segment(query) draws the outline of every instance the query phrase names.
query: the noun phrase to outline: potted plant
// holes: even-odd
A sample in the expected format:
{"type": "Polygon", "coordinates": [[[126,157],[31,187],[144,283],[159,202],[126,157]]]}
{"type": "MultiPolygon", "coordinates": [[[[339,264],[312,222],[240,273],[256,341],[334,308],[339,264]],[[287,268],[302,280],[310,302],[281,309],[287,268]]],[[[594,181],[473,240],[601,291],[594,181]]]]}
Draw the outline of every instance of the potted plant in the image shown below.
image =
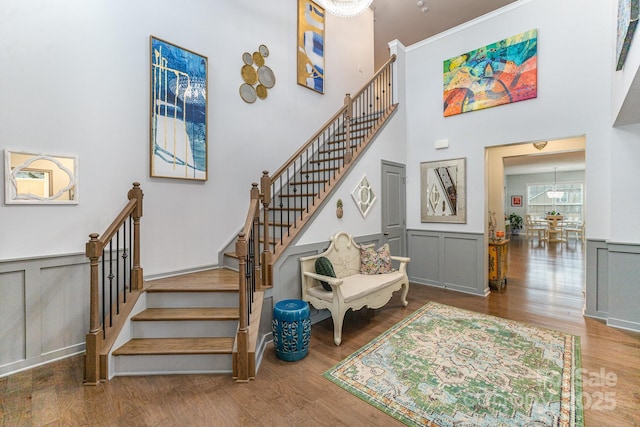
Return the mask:
{"type": "Polygon", "coordinates": [[[509,215],[510,229],[512,234],[514,235],[518,235],[523,226],[523,217],[514,212],[509,215]]]}

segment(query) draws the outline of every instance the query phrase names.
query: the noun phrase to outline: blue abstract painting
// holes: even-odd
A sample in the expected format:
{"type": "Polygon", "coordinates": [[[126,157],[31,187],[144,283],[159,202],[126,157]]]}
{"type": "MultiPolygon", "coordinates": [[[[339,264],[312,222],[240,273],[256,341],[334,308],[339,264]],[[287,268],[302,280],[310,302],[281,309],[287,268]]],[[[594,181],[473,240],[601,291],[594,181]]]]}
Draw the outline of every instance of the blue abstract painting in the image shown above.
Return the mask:
{"type": "Polygon", "coordinates": [[[151,43],[151,176],[199,180],[207,180],[207,57],[192,52],[152,36],[151,43]]]}

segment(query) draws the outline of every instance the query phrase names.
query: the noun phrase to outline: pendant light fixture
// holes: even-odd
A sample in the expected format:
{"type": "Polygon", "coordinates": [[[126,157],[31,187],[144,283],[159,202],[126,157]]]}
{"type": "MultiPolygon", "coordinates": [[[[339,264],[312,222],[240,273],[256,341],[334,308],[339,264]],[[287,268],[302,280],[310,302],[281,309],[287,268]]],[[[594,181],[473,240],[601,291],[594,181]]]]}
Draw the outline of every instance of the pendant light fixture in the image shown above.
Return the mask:
{"type": "Polygon", "coordinates": [[[342,17],[351,17],[361,14],[372,2],[372,0],[317,0],[320,5],[325,8],[326,12],[342,17]]]}
{"type": "Polygon", "coordinates": [[[562,191],[558,191],[557,188],[557,167],[554,167],[554,185],[553,190],[545,192],[549,198],[555,199],[559,199],[563,197],[564,196],[564,192],[562,191]]]}

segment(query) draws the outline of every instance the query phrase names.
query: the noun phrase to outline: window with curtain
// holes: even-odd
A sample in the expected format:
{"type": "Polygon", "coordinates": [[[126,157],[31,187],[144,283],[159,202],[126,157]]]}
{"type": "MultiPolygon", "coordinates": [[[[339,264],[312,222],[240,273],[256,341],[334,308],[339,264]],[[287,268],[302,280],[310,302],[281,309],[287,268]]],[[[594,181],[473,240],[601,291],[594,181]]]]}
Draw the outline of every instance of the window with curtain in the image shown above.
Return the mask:
{"type": "Polygon", "coordinates": [[[564,192],[563,197],[558,199],[548,197],[546,192],[554,189],[554,184],[527,184],[527,213],[534,216],[542,217],[546,216],[548,212],[555,211],[566,217],[572,218],[579,222],[583,222],[583,183],[560,183],[555,186],[555,190],[564,192]]]}

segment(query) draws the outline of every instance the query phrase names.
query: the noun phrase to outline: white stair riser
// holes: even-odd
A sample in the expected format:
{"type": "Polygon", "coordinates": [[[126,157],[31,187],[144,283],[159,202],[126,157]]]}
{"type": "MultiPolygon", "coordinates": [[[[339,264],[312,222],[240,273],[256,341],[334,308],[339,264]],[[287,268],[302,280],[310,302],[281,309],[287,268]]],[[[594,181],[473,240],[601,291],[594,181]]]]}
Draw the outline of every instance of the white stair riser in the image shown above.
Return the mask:
{"type": "Polygon", "coordinates": [[[238,292],[231,292],[227,293],[223,292],[152,292],[147,294],[147,308],[178,308],[201,307],[238,307],[238,292]]]}
{"type": "Polygon", "coordinates": [[[232,355],[228,354],[208,354],[206,355],[146,355],[126,356],[122,355],[114,358],[114,376],[140,375],[194,374],[199,373],[231,374],[232,355]]]}
{"type": "Polygon", "coordinates": [[[161,338],[184,337],[233,337],[237,333],[238,321],[192,321],[183,320],[179,321],[132,321],[132,336],[135,338],[161,338]]]}

